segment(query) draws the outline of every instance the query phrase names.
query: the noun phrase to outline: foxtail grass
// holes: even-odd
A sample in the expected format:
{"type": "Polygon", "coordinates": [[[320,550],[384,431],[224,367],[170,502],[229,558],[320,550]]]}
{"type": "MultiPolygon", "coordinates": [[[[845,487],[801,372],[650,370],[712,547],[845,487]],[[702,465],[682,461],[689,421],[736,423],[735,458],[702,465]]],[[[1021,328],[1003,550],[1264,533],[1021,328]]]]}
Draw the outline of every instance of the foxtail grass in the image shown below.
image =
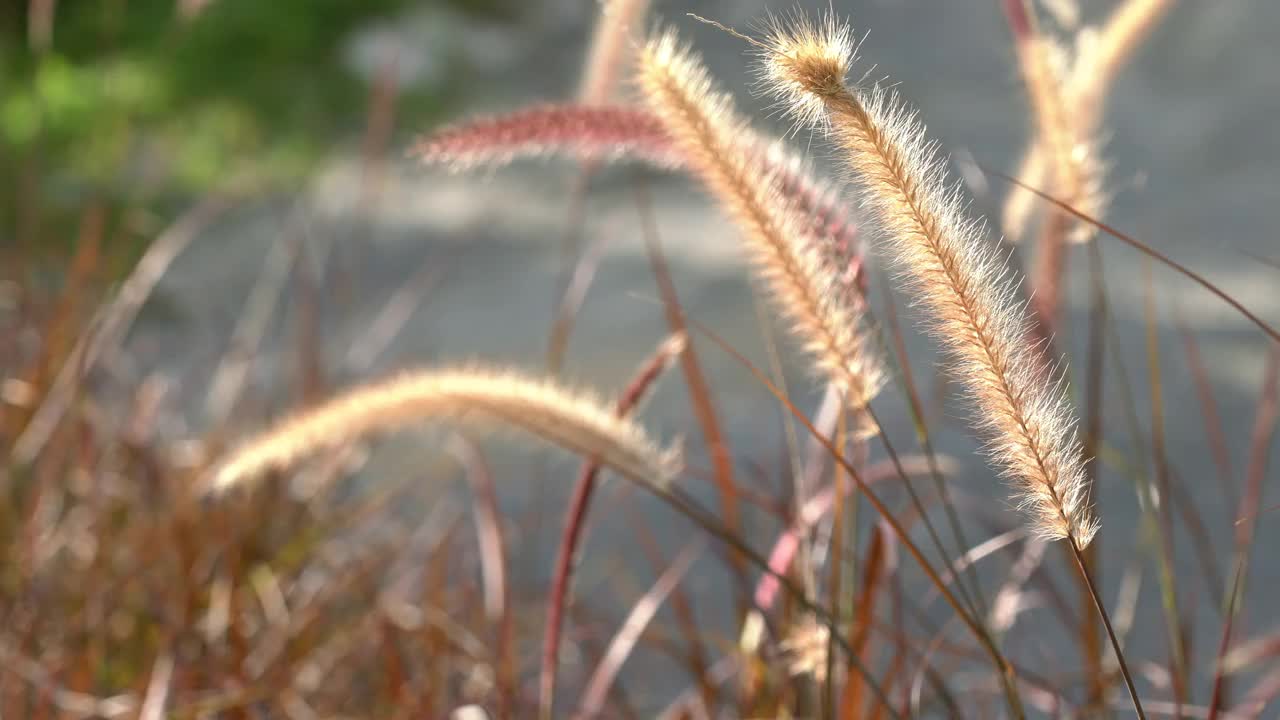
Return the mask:
{"type": "MultiPolygon", "coordinates": [[[[1088,59],[1083,59],[1077,67],[1071,67],[1072,53],[1054,38],[1040,30],[1032,0],[1005,0],[1004,7],[1013,34],[1018,63],[1030,103],[1035,129],[1032,147],[1041,149],[1048,159],[1050,188],[1055,196],[1092,217],[1100,217],[1105,209],[1102,187],[1103,170],[1097,156],[1096,143],[1093,139],[1097,123],[1078,109],[1071,83],[1073,72],[1090,70],[1088,59]]],[[[1089,241],[1096,232],[1094,226],[1056,208],[1050,208],[1042,225],[1033,282],[1036,331],[1049,350],[1058,324],[1069,241],[1079,243],[1089,241]]]]}
{"type": "Polygon", "coordinates": [[[868,91],[845,84],[856,51],[850,29],[830,17],[818,25],[798,17],[793,22],[774,22],[761,46],[763,83],[801,122],[825,130],[863,192],[865,202],[883,228],[886,250],[928,315],[929,326],[953,359],[952,372],[970,393],[990,455],[1013,485],[1029,518],[1031,531],[1042,538],[1067,540],[1110,637],[1136,711],[1143,717],[1141,704],[1117,640],[1081,554],[1099,528],[1089,503],[1084,463],[1067,399],[1028,334],[1028,319],[994,246],[985,240],[982,225],[966,216],[960,192],[948,179],[935,145],[925,139],[924,128],[892,92],[877,84],[868,91]]]}
{"type": "MultiPolygon", "coordinates": [[[[687,158],[673,140],[659,117],[647,108],[618,105],[541,104],[497,115],[471,118],[435,130],[418,138],[408,153],[424,165],[460,172],[479,168],[495,169],[525,158],[566,158],[585,163],[604,160],[639,162],[658,169],[685,170],[688,166],[687,158]]],[[[744,121],[736,139],[739,150],[753,154],[753,161],[762,164],[776,180],[778,191],[807,219],[808,235],[818,236],[820,250],[826,253],[849,274],[856,274],[858,250],[856,227],[834,185],[815,175],[809,163],[781,143],[747,127],[744,121]]]]}
{"type": "Polygon", "coordinates": [[[285,470],[319,451],[345,445],[374,434],[387,433],[431,421],[444,421],[481,430],[516,428],[552,444],[594,459],[630,479],[646,485],[662,485],[674,478],[679,468],[679,453],[673,449],[662,449],[640,426],[612,412],[591,394],[565,388],[556,383],[507,370],[470,368],[416,371],[355,388],[313,409],[305,411],[246,441],[218,464],[211,480],[212,489],[221,491],[240,486],[271,471],[285,470]]]}
{"type": "MultiPolygon", "coordinates": [[[[1035,146],[1047,155],[1053,194],[1092,216],[1101,216],[1103,207],[1101,188],[1103,174],[1092,133],[1097,133],[1096,123],[1085,123],[1074,101],[1072,52],[1053,37],[1041,30],[1028,0],[1005,0],[1004,6],[1014,38],[1018,64],[1026,89],[1035,125],[1035,146]]],[[[1052,211],[1043,236],[1046,242],[1060,243],[1068,239],[1077,242],[1088,241],[1096,232],[1094,227],[1056,211],[1052,211]]]]}
{"type": "Polygon", "coordinates": [[[445,166],[456,171],[504,165],[516,159],[566,153],[583,162],[627,158],[636,158],[660,167],[675,167],[681,164],[681,158],[673,152],[668,138],[657,118],[641,109],[615,105],[596,106],[574,105],[539,105],[492,117],[474,118],[436,130],[417,141],[409,153],[424,164],[445,166]]]}
{"type": "MultiPolygon", "coordinates": [[[[1070,199],[1056,187],[1052,195],[1062,197],[1091,217],[1100,217],[1106,210],[1107,199],[1103,187],[1104,166],[1099,155],[1098,142],[1107,96],[1118,74],[1172,6],[1175,0],[1127,0],[1099,27],[1085,27],[1077,32],[1067,67],[1061,69],[1057,89],[1068,112],[1065,117],[1082,143],[1071,152],[1079,158],[1085,183],[1079,196],[1070,199]]],[[[1038,131],[1025,153],[1017,175],[1022,184],[1034,188],[1048,188],[1054,171],[1044,133],[1038,131]]],[[[1006,236],[1016,241],[1022,237],[1035,208],[1037,197],[1023,186],[1015,186],[1009,193],[1003,206],[1001,225],[1006,236]]],[[[1010,11],[1010,23],[1018,42],[1038,34],[1030,24],[1018,21],[1017,14],[1027,14],[1023,0],[1006,0],[1006,9],[1010,11]]],[[[1026,79],[1029,69],[1019,50],[1020,69],[1026,79]]],[[[1077,225],[1076,239],[1089,239],[1082,225],[1077,225]]]]}
{"type": "Polygon", "coordinates": [[[770,86],[803,122],[826,128],[864,194],[865,202],[884,230],[886,249],[928,314],[930,326],[954,358],[953,372],[972,394],[993,458],[1015,484],[1034,533],[1047,539],[1071,539],[1082,548],[1088,545],[1098,527],[1088,503],[1081,456],[1068,403],[1028,338],[1026,314],[1016,301],[1012,278],[1006,276],[994,245],[985,242],[981,225],[965,217],[962,199],[950,186],[934,145],[925,141],[923,128],[893,94],[878,86],[868,92],[853,90],[844,81],[854,57],[850,30],[830,20],[824,25],[776,25],[765,43],[763,73],[770,86]]]}
{"type": "Polygon", "coordinates": [[[740,228],[755,271],[822,375],[842,391],[849,407],[863,408],[877,392],[882,382],[881,364],[858,325],[860,312],[851,293],[841,292],[839,270],[820,253],[808,232],[805,211],[781,192],[784,178],[741,141],[750,135],[736,115],[727,96],[715,90],[705,69],[691,52],[681,47],[673,31],[653,38],[641,51],[637,77],[645,100],[664,124],[693,171],[740,228]]]}

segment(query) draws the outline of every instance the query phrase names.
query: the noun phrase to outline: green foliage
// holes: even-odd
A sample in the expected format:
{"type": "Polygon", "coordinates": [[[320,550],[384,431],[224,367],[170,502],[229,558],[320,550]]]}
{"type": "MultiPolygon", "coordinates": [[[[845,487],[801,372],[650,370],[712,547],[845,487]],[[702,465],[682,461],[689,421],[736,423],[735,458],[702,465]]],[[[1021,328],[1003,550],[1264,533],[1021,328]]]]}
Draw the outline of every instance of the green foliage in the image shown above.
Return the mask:
{"type": "MultiPolygon", "coordinates": [[[[0,168],[0,234],[9,235],[24,211],[38,213],[46,235],[63,235],[88,196],[103,199],[113,205],[149,204],[203,193],[247,168],[268,185],[298,180],[338,140],[360,130],[368,103],[368,85],[343,67],[340,50],[354,28],[419,6],[448,5],[467,12],[499,13],[507,0],[270,0],[211,0],[195,18],[181,18],[178,0],[110,0],[58,3],[51,46],[34,51],[27,40],[27,1],[0,4],[0,156],[7,159],[0,168]],[[40,197],[40,208],[22,207],[40,197]]],[[[416,88],[400,100],[401,113],[424,123],[450,97],[451,87],[416,88]]]]}

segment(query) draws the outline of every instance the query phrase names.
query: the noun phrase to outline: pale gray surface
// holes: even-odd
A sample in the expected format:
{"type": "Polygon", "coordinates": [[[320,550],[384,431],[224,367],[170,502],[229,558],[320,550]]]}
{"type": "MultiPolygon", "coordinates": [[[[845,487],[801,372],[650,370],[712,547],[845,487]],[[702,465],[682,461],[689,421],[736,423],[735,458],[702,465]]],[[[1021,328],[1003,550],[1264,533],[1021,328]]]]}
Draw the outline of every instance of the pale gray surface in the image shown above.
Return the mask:
{"type": "MultiPolygon", "coordinates": [[[[160,357],[163,370],[182,379],[183,400],[196,424],[208,377],[272,240],[300,231],[315,250],[334,244],[330,265],[354,274],[358,294],[349,305],[326,299],[324,340],[335,364],[392,292],[425,263],[440,263],[444,276],[377,368],[481,358],[539,367],[550,322],[571,168],[534,162],[491,174],[459,176],[398,166],[367,232],[353,210],[360,174],[353,162],[339,156],[298,207],[258,206],[215,228],[176,263],[160,293],[170,313],[153,312],[130,342],[141,363],[160,357]]],[[[1243,251],[1280,258],[1272,224],[1280,201],[1276,172],[1280,158],[1280,3],[1241,0],[1183,1],[1117,82],[1107,121],[1114,205],[1108,219],[1219,283],[1270,323],[1280,323],[1280,271],[1251,260],[1243,251]]],[[[869,34],[862,55],[898,84],[948,151],[964,150],[981,164],[1008,171],[1015,167],[1026,133],[1027,117],[1002,16],[995,0],[870,0],[837,5],[869,34]]],[[[1224,418],[1238,476],[1242,473],[1267,343],[1248,322],[1192,283],[1155,268],[1170,462],[1195,499],[1226,567],[1231,509],[1223,507],[1173,314],[1177,307],[1197,333],[1224,418]]],[[[611,171],[598,181],[589,206],[588,235],[610,237],[610,248],[582,313],[569,361],[571,377],[605,388],[617,387],[664,334],[626,171],[611,171]]],[[[352,56],[365,58],[381,41],[411,46],[418,32],[444,37],[483,61],[473,105],[458,114],[514,108],[528,101],[568,97],[573,91],[591,4],[559,1],[524,28],[440,28],[454,20],[431,16],[366,35],[352,56]]],[[[763,364],[766,359],[731,228],[683,178],[650,175],[659,228],[687,311],[763,364]]],[[[707,342],[699,344],[745,476],[764,462],[775,485],[782,446],[775,403],[741,368],[707,342]]],[[[704,53],[712,71],[752,109],[764,103],[749,96],[743,43],[683,16],[686,7],[742,29],[762,14],[763,2],[660,3],[660,10],[704,53]]],[[[1146,443],[1150,443],[1140,255],[1104,239],[1111,296],[1146,443]]],[[[1113,598],[1135,540],[1136,503],[1129,481],[1107,469],[1098,495],[1108,596],[1113,598]]],[[[1280,570],[1271,551],[1280,539],[1273,514],[1259,528],[1247,615],[1240,628],[1269,629],[1276,621],[1269,598],[1280,586],[1280,570]]],[[[706,468],[680,380],[672,378],[644,415],[664,436],[686,435],[698,467],[706,468]]],[[[1198,697],[1219,625],[1198,580],[1190,544],[1180,537],[1177,550],[1186,597],[1197,594],[1198,697]]],[[[1159,661],[1166,653],[1152,563],[1148,562],[1133,648],[1159,661]]],[[[292,380],[291,327],[286,319],[270,334],[253,386],[267,390],[292,380]]],[[[1076,373],[1083,373],[1087,274],[1079,256],[1072,291],[1070,343],[1076,373]]],[[[688,582],[709,624],[728,631],[717,592],[724,579],[716,572],[696,572],[688,582]]],[[[958,487],[1004,508],[1004,494],[978,459],[970,459],[958,487]]],[[[912,447],[901,396],[890,388],[877,403],[899,447],[912,447]]],[[[609,523],[590,539],[606,564],[635,560],[612,550],[631,544],[621,523],[609,523]]],[[[685,540],[685,525],[647,499],[648,516],[671,553],[685,540]]],[[[625,604],[633,591],[598,589],[609,568],[588,563],[579,595],[607,606],[616,591],[625,604]]],[[[1114,372],[1109,379],[1109,440],[1132,452],[1114,372]]],[[[940,444],[947,451],[969,457],[973,446],[955,420],[963,410],[949,406],[940,444]]],[[[913,332],[908,339],[916,372],[933,382],[931,344],[913,332]]],[[[523,545],[527,566],[547,567],[553,515],[533,545],[523,545]]],[[[789,356],[791,387],[812,399],[815,387],[789,356]]],[[[518,478],[507,484],[513,511],[533,492],[518,478]]],[[[1033,633],[1016,641],[1029,648],[1060,641],[1033,633]]],[[[551,482],[543,489],[551,500],[567,492],[568,482],[551,482]]],[[[995,207],[1004,188],[994,180],[996,199],[978,198],[977,208],[995,207]]],[[[624,672],[625,681],[640,691],[655,685],[624,672]]],[[[552,472],[567,476],[573,463],[556,461],[552,472]]],[[[1002,572],[1012,558],[1002,554],[994,564],[1002,572]]],[[[1093,2],[1090,18],[1112,3],[1093,2]]]]}

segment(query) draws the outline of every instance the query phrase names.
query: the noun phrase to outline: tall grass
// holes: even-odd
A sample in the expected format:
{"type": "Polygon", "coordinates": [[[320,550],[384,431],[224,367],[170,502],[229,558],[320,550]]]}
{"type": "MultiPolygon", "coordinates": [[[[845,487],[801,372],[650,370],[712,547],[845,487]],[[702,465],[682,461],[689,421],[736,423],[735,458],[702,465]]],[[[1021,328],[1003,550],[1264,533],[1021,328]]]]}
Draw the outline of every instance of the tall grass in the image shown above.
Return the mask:
{"type": "MultiPolygon", "coordinates": [[[[496,171],[528,158],[569,160],[583,179],[598,173],[630,186],[659,304],[669,335],[642,339],[654,351],[608,401],[565,378],[574,315],[601,294],[637,290],[590,286],[604,249],[573,255],[544,373],[447,356],[430,368],[375,377],[370,370],[438,273],[416,273],[334,363],[320,339],[335,310],[305,249],[281,241],[205,394],[206,426],[188,430],[171,381],[131,376],[128,332],[173,260],[245,196],[209,197],[176,219],[113,290],[103,251],[104,216],[88,208],[72,256],[51,286],[21,252],[5,254],[0,299],[0,717],[654,717],[907,718],[942,717],[1267,717],[1280,686],[1275,613],[1247,590],[1269,558],[1257,540],[1274,513],[1267,483],[1280,401],[1280,335],[1271,322],[1195,266],[1107,223],[1104,109],[1113,82],[1174,2],[1122,0],[1095,26],[1069,1],[1003,0],[1018,77],[1026,96],[1031,137],[999,215],[1007,236],[1037,248],[1028,267],[1003,254],[898,89],[852,79],[856,38],[837,18],[770,17],[752,34],[724,28],[755,52],[760,88],[798,123],[782,138],[749,118],[673,28],[650,31],[646,1],[604,2],[576,99],[459,120],[407,144],[411,161],[431,169],[496,171]],[[1146,355],[1129,359],[1117,339],[1114,290],[1102,253],[1113,240],[1145,254],[1148,265],[1189,279],[1258,329],[1250,339],[1265,356],[1249,438],[1233,438],[1202,340],[1179,317],[1181,341],[1204,427],[1204,448],[1177,446],[1164,431],[1176,394],[1158,336],[1160,286],[1144,277],[1146,355]],[[658,220],[648,187],[656,173],[702,189],[740,248],[768,345],[776,321],[791,340],[759,361],[706,326],[663,247],[704,241],[658,220]],[[529,550],[547,537],[513,491],[570,480],[505,429],[579,458],[554,553],[529,550]],[[249,380],[272,317],[292,320],[297,380],[264,403],[249,380]],[[1069,251],[1089,253],[1087,363],[1068,371],[1069,251]],[[897,316],[906,300],[946,361],[923,372],[897,316]],[[985,441],[985,463],[934,451],[954,424],[985,441]],[[731,417],[725,392],[775,401],[783,420],[731,417]],[[793,365],[828,390],[818,409],[783,380],[793,365]],[[1131,476],[1139,508],[1137,530],[1113,482],[1131,476]],[[641,407],[678,364],[657,402],[688,408],[686,418],[641,407]],[[1147,617],[1142,584],[1153,573],[1165,617],[1147,617]],[[1191,482],[1220,484],[1223,510],[1205,508],[1191,482]],[[808,155],[827,149],[841,169],[838,181],[824,177],[808,155]],[[1203,451],[1218,477],[1192,477],[1182,461],[1203,451]],[[954,390],[969,412],[957,418],[943,394],[954,390]],[[708,376],[726,357],[746,373],[708,376]],[[772,443],[752,443],[742,427],[765,428],[772,443]],[[1192,547],[1203,585],[1182,568],[1192,547]],[[919,493],[911,480],[929,473],[939,482],[919,493]]],[[[392,84],[372,98],[363,171],[377,188],[395,103],[392,84]]],[[[570,226],[584,216],[594,195],[585,181],[571,188],[570,226]]]]}

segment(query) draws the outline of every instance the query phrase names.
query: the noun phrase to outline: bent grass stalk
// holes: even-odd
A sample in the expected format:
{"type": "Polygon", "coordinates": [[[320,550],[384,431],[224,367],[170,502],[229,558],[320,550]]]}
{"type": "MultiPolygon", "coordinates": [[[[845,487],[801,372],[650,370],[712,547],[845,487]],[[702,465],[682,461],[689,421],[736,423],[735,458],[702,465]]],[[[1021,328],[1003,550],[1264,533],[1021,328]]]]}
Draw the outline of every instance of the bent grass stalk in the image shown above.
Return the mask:
{"type": "Polygon", "coordinates": [[[661,449],[639,425],[612,412],[592,395],[566,389],[551,381],[523,375],[514,371],[473,368],[416,371],[355,388],[313,409],[305,411],[250,439],[218,464],[211,479],[212,490],[223,491],[242,485],[268,472],[284,470],[320,450],[340,446],[373,434],[390,432],[428,421],[447,421],[479,429],[518,428],[552,444],[595,459],[624,476],[643,485],[664,485],[675,477],[680,467],[678,451],[661,449]]]}
{"type": "Polygon", "coordinates": [[[993,246],[984,242],[981,225],[966,217],[959,192],[949,182],[935,145],[925,140],[923,127],[895,96],[878,85],[869,91],[854,90],[845,83],[855,50],[850,30],[829,17],[819,26],[798,17],[788,23],[775,22],[761,44],[763,82],[802,123],[826,130],[864,192],[865,201],[884,229],[886,249],[929,314],[932,330],[954,359],[953,373],[972,393],[989,450],[1004,475],[1012,481],[1037,535],[1046,539],[1067,539],[1110,637],[1136,712],[1145,717],[1122,653],[1081,553],[1099,528],[1088,504],[1083,460],[1063,390],[1028,337],[1026,312],[1015,301],[1013,283],[1003,270],[993,246]]]}
{"type": "MultiPolygon", "coordinates": [[[[539,717],[549,720],[552,716],[564,606],[567,600],[569,582],[588,507],[601,469],[600,462],[588,460],[582,466],[570,500],[553,573],[543,639],[542,662],[539,679],[539,717]]],[[[668,337],[644,364],[619,397],[615,409],[617,417],[625,417],[633,411],[650,392],[654,384],[684,351],[687,346],[687,336],[681,331],[668,337]]]]}

